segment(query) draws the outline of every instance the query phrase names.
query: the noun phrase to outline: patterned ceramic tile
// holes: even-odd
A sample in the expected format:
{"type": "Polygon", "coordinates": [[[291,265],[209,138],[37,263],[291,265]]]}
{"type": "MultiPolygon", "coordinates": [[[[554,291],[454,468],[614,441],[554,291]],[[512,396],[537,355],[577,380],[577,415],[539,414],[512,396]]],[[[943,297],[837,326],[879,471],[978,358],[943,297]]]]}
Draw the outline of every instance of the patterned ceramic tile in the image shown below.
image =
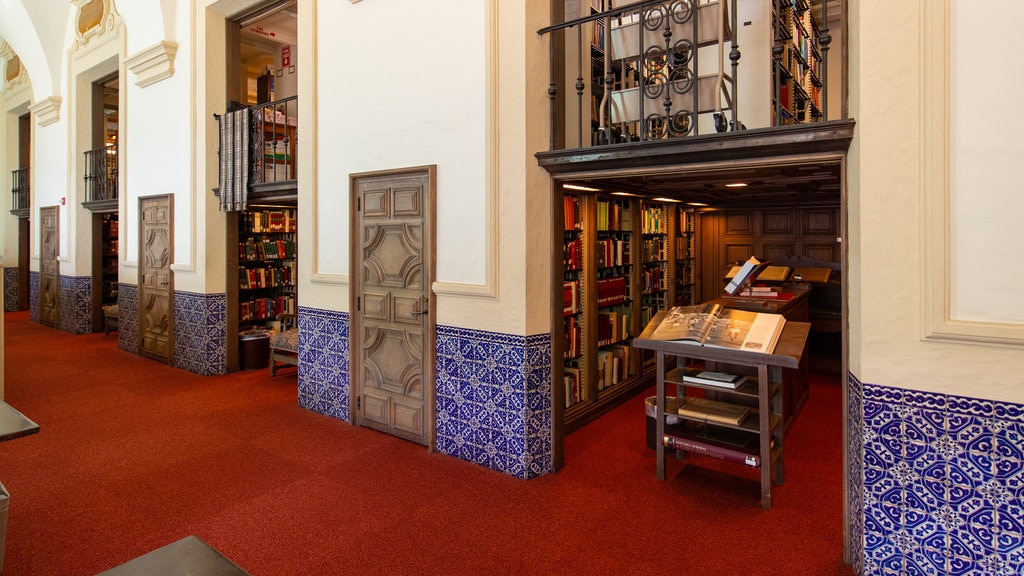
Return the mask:
{"type": "Polygon", "coordinates": [[[135,354],[139,354],[138,343],[139,324],[138,313],[138,286],[121,282],[118,287],[118,345],[121,350],[135,354]]]}
{"type": "Polygon", "coordinates": [[[175,366],[197,374],[206,375],[222,374],[226,372],[226,294],[201,294],[179,291],[175,291],[173,304],[174,324],[174,349],[173,362],[175,366]]]}
{"type": "Polygon", "coordinates": [[[1024,558],[1024,468],[1021,405],[933,393],[911,391],[860,383],[851,375],[850,438],[860,438],[862,446],[850,448],[851,515],[863,517],[863,527],[851,526],[851,532],[865,547],[853,556],[863,563],[855,568],[860,574],[1020,574],[1024,558]],[[858,411],[855,402],[864,403],[858,411]]]}
{"type": "Polygon", "coordinates": [[[4,293],[4,311],[9,312],[16,311],[18,303],[18,285],[19,269],[16,267],[7,267],[3,269],[4,293]]]}
{"type": "Polygon", "coordinates": [[[60,312],[59,327],[63,331],[75,334],[86,334],[92,332],[92,276],[80,277],[65,276],[61,275],[59,279],[59,295],[60,301],[59,308],[60,312]]]}
{"type": "Polygon", "coordinates": [[[437,329],[437,451],[497,470],[518,478],[527,479],[551,472],[551,406],[550,335],[521,336],[441,326],[437,329]]]}
{"type": "Polygon", "coordinates": [[[30,320],[38,323],[40,319],[39,302],[39,296],[40,276],[38,271],[30,271],[30,279],[29,283],[30,297],[30,320]]]}
{"type": "Polygon", "coordinates": [[[299,306],[298,311],[299,343],[298,388],[298,404],[304,408],[345,421],[351,421],[349,373],[349,317],[347,313],[324,310],[299,306]]]}

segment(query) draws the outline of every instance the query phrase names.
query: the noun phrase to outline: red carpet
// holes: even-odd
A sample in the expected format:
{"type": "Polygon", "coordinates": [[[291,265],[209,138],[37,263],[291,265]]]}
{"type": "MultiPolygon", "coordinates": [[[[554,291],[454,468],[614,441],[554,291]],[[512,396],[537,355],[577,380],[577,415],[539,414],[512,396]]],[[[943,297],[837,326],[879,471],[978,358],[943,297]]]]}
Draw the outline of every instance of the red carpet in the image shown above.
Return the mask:
{"type": "Polygon", "coordinates": [[[841,389],[837,378],[814,377],[810,399],[786,440],[786,484],[773,489],[773,510],[761,510],[756,470],[695,457],[685,463],[670,457],[667,481],[656,480],[654,453],[646,447],[643,394],[566,439],[566,467],[558,473],[525,482],[427,450],[420,446],[304,410],[296,405],[296,372],[247,371],[219,377],[198,376],[117,350],[115,335],[74,336],[29,322],[27,312],[5,313],[5,400],[41,425],[39,434],[0,444],[0,478],[11,494],[4,576],[92,575],[194,533],[254,575],[403,574],[634,574],[851,575],[842,561],[841,389]]]}

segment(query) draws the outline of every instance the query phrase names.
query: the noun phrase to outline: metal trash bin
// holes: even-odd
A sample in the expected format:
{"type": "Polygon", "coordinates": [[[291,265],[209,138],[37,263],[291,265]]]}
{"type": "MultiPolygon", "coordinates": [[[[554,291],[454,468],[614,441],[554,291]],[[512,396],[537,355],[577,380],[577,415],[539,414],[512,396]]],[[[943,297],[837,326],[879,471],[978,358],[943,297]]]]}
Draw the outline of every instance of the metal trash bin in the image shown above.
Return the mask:
{"type": "MultiPolygon", "coordinates": [[[[646,430],[647,444],[650,449],[657,450],[657,431],[656,427],[657,411],[657,396],[653,396],[645,398],[646,430]]],[[[666,425],[671,426],[679,423],[679,417],[671,414],[678,409],[678,398],[674,397],[666,397],[666,425]]]]}
{"type": "Polygon", "coordinates": [[[263,369],[269,367],[269,348],[270,332],[262,329],[256,329],[239,333],[239,358],[240,368],[244,370],[253,369],[263,369]]]}

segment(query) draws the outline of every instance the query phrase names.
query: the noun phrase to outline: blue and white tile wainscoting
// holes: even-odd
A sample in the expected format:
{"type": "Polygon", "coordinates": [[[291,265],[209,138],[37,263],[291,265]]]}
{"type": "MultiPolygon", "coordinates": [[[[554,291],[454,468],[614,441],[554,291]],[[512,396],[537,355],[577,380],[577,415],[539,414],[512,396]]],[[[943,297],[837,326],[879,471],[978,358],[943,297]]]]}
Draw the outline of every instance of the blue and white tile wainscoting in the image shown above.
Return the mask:
{"type": "Polygon", "coordinates": [[[4,312],[10,312],[17,311],[18,301],[18,287],[19,269],[15,267],[6,267],[3,269],[4,295],[4,312]]]}
{"type": "Polygon", "coordinates": [[[324,310],[299,306],[297,324],[299,328],[298,403],[301,407],[345,421],[351,421],[350,406],[349,313],[324,310]]]}
{"type": "MultiPolygon", "coordinates": [[[[863,395],[863,426],[860,439],[863,447],[863,553],[860,573],[868,575],[914,575],[979,574],[1005,576],[1024,574],[1024,405],[865,384],[851,387],[851,397],[858,387],[863,395]]],[[[856,501],[850,513],[857,514],[856,501]]]]}
{"type": "Polygon", "coordinates": [[[38,271],[29,271],[30,309],[30,320],[38,323],[40,318],[39,303],[39,289],[40,275],[38,271]]]}
{"type": "Polygon", "coordinates": [[[118,282],[118,346],[121,350],[135,354],[139,354],[138,343],[139,326],[138,309],[138,289],[137,285],[118,282]]]}
{"type": "MultiPolygon", "coordinates": [[[[92,332],[92,277],[74,277],[61,275],[58,279],[58,286],[60,302],[58,325],[59,330],[75,334],[87,334],[92,332]]],[[[40,322],[39,298],[40,294],[40,275],[38,271],[30,271],[29,285],[30,295],[30,320],[34,322],[40,322]]]]}
{"type": "Polygon", "coordinates": [[[226,374],[226,295],[222,293],[204,294],[180,291],[175,291],[173,296],[174,338],[173,366],[201,375],[226,374]]]}
{"type": "Polygon", "coordinates": [[[476,463],[521,479],[528,479],[551,472],[551,401],[550,334],[521,336],[443,326],[437,327],[437,451],[460,459],[476,463]]]}

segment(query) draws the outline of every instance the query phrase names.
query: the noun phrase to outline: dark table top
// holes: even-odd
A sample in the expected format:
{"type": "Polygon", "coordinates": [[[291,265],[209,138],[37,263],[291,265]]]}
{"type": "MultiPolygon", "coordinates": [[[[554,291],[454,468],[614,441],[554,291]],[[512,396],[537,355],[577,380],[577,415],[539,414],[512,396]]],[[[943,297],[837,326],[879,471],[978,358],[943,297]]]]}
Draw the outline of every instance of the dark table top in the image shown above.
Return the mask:
{"type": "Polygon", "coordinates": [[[39,432],[39,425],[34,422],[12,407],[5,402],[0,401],[0,441],[5,441],[33,434],[39,432]]]}
{"type": "Polygon", "coordinates": [[[192,535],[143,555],[128,562],[99,574],[96,576],[136,576],[140,575],[153,576],[249,576],[249,574],[197,537],[192,535]]]}

